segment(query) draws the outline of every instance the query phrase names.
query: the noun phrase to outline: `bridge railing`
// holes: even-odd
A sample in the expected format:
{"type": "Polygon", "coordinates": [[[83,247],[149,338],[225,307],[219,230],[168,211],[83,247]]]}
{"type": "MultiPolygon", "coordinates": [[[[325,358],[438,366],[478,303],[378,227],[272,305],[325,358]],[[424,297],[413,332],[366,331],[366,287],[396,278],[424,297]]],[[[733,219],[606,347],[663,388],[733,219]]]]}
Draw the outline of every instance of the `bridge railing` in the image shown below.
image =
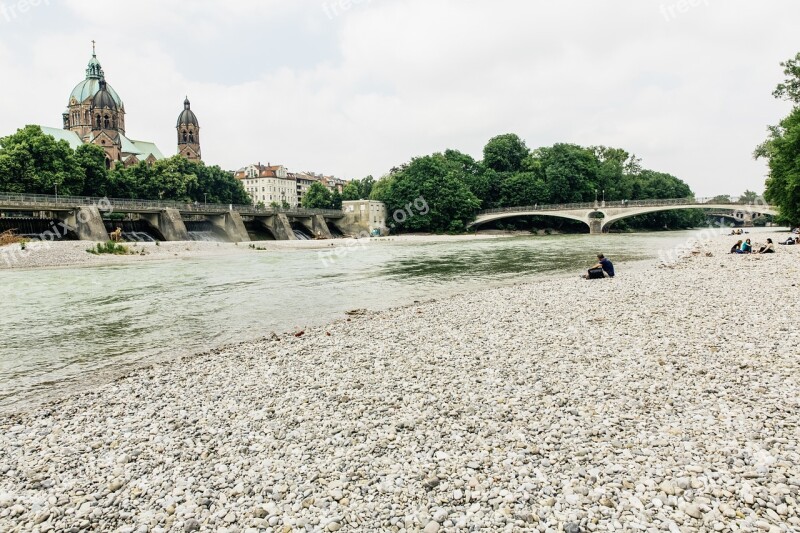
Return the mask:
{"type": "Polygon", "coordinates": [[[576,203],[518,206],[489,209],[481,211],[477,215],[485,215],[526,211],[556,211],[613,208],[653,207],[687,205],[697,205],[699,209],[706,205],[722,205],[739,206],[743,208],[770,207],[766,204],[762,203],[753,204],[748,202],[740,197],[732,196],[718,196],[709,198],[693,198],[638,200],[605,201],[576,203]]]}
{"type": "Polygon", "coordinates": [[[249,215],[262,215],[289,214],[297,216],[312,216],[316,215],[331,216],[342,216],[343,212],[339,210],[327,209],[318,209],[273,207],[236,204],[208,204],[196,202],[190,202],[90,197],[62,196],[20,193],[0,193],[0,204],[5,207],[17,207],[23,209],[42,210],[63,208],[70,209],[80,206],[97,206],[109,210],[154,210],[174,209],[186,213],[209,214],[218,214],[222,212],[233,211],[249,215]]]}

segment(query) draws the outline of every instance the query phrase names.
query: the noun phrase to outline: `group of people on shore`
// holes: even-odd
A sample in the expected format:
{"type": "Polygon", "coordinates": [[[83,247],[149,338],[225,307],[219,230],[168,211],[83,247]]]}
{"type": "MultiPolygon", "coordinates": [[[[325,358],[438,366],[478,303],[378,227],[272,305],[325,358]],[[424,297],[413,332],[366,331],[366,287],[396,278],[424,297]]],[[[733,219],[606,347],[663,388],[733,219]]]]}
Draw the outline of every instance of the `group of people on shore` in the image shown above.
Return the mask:
{"type": "Polygon", "coordinates": [[[743,241],[739,239],[729,252],[732,254],[752,254],[750,253],[762,254],[775,253],[775,249],[774,244],[771,238],[767,238],[767,243],[760,247],[758,251],[754,251],[750,238],[743,241]]]}

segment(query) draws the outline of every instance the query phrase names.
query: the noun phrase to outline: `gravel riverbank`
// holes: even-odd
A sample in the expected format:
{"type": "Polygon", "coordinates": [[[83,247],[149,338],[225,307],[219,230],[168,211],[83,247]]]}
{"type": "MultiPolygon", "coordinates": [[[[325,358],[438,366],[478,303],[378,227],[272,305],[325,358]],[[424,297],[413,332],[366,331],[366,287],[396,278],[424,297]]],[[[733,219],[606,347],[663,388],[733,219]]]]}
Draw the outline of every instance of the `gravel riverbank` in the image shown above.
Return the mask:
{"type": "Polygon", "coordinates": [[[278,336],[142,370],[97,389],[30,412],[0,417],[0,531],[447,531],[771,531],[800,531],[799,362],[800,247],[781,247],[775,255],[731,256],[729,237],[707,243],[679,263],[621,273],[615,280],[583,281],[576,276],[490,290],[379,313],[368,313],[296,335],[278,336]]]}

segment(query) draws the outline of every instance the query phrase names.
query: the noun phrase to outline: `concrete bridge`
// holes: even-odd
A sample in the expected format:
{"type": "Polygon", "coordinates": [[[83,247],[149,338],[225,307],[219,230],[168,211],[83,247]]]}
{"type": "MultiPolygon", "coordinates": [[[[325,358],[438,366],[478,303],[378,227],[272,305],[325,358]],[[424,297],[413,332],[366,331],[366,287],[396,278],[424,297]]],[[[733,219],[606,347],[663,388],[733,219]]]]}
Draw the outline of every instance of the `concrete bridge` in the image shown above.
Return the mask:
{"type": "Polygon", "coordinates": [[[603,202],[551,205],[539,205],[492,209],[479,212],[476,219],[470,226],[475,227],[501,219],[525,216],[538,216],[568,219],[585,223],[589,228],[591,234],[600,234],[608,230],[614,222],[639,215],[664,211],[698,209],[734,212],[731,216],[740,220],[745,225],[752,224],[752,219],[759,215],[778,215],[777,208],[764,204],[748,204],[735,197],[715,197],[713,198],[694,198],[603,202]]]}
{"type": "MultiPolygon", "coordinates": [[[[126,214],[128,218],[146,222],[155,234],[167,241],[190,240],[186,222],[209,222],[215,234],[223,236],[232,242],[250,242],[247,226],[254,227],[269,233],[277,240],[297,240],[293,226],[300,225],[311,235],[320,238],[332,238],[329,223],[335,225],[345,218],[344,212],[337,210],[290,208],[271,208],[248,205],[191,203],[183,202],[40,195],[5,193],[0,193],[0,214],[30,213],[33,217],[60,221],[64,227],[70,229],[80,240],[105,241],[109,238],[103,216],[112,213],[126,214]]],[[[335,227],[346,234],[347,227],[335,227]]]]}

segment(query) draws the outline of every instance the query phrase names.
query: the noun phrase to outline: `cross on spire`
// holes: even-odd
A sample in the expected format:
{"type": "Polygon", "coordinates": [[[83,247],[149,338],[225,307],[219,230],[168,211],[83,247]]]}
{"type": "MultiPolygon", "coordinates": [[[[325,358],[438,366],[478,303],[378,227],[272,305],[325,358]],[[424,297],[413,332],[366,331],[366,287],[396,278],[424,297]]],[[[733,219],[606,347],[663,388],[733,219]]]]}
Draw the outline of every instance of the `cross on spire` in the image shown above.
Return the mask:
{"type": "Polygon", "coordinates": [[[96,45],[95,40],[90,41],[92,42],[93,52],[93,56],[97,55],[96,54],[96,52],[95,45],[96,45]]]}

